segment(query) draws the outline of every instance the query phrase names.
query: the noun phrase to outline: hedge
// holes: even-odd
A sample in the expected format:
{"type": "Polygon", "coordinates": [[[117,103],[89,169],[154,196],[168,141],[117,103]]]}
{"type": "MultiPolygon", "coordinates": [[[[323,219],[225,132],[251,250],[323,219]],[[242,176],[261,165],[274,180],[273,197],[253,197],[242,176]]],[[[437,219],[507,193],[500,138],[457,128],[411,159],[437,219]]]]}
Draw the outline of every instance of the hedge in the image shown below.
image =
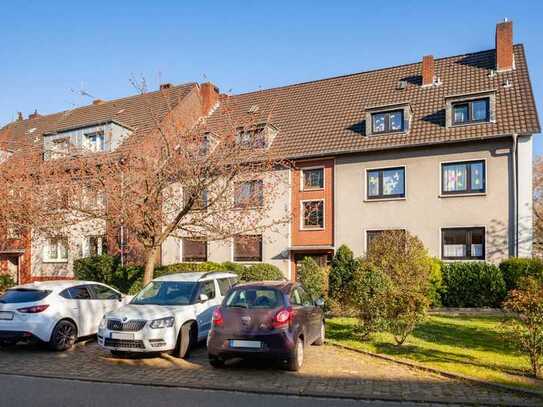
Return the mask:
{"type": "Polygon", "coordinates": [[[506,288],[502,273],[498,267],[492,264],[483,262],[457,262],[444,264],[442,268],[443,282],[445,289],[442,295],[442,302],[444,306],[453,307],[498,307],[504,299],[506,295],[506,288]]]}
{"type": "Polygon", "coordinates": [[[543,260],[536,258],[510,258],[499,265],[508,291],[512,289],[518,288],[520,278],[525,277],[534,277],[543,282],[543,260]]]}
{"type": "MultiPolygon", "coordinates": [[[[143,279],[144,269],[140,266],[134,266],[122,267],[118,257],[104,255],[79,259],[74,262],[74,273],[77,279],[101,282],[109,285],[125,293],[135,294],[143,288],[143,279]]],[[[154,277],[159,277],[164,275],[176,273],[199,272],[222,271],[236,273],[241,281],[279,280],[284,278],[283,274],[277,267],[270,264],[260,263],[245,265],[229,262],[223,263],[204,262],[200,263],[178,263],[170,265],[156,267],[154,277]]]]}
{"type": "Polygon", "coordinates": [[[7,275],[0,275],[0,294],[1,294],[7,289],[15,285],[15,283],[11,276],[7,275]]]}

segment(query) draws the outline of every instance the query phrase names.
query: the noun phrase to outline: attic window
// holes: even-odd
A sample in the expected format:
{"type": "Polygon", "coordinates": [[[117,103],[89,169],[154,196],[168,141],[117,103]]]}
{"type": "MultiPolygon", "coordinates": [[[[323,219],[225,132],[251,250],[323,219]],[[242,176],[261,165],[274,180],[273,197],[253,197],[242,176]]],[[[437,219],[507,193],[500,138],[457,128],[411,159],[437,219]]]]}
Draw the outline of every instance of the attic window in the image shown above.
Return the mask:
{"type": "Polygon", "coordinates": [[[400,132],[404,130],[404,110],[397,110],[393,111],[372,113],[372,133],[376,134],[394,132],[400,132]]]}
{"type": "Polygon", "coordinates": [[[259,125],[253,129],[249,129],[239,128],[236,140],[237,144],[243,148],[266,148],[266,136],[264,131],[265,129],[265,125],[259,125]]]}
{"type": "Polygon", "coordinates": [[[453,113],[453,125],[457,125],[481,122],[489,122],[489,98],[483,98],[462,102],[452,103],[453,113]]]}

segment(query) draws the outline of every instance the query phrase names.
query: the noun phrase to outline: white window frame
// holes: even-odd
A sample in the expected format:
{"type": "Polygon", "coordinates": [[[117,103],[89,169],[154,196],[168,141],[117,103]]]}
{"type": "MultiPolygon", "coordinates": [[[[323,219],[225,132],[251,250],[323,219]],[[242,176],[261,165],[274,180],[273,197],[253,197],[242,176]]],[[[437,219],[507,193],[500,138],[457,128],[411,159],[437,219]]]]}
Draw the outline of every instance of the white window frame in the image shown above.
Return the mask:
{"type": "Polygon", "coordinates": [[[438,197],[441,198],[469,197],[472,196],[483,196],[487,195],[489,190],[488,177],[489,167],[487,158],[474,158],[464,159],[460,157],[458,159],[452,160],[443,161],[439,162],[438,172],[439,176],[438,197]],[[484,162],[484,178],[485,192],[473,192],[457,193],[443,194],[443,175],[442,171],[443,165],[459,163],[465,163],[478,162],[480,161],[484,162]]]}
{"type": "Polygon", "coordinates": [[[103,240],[104,236],[100,235],[89,235],[82,238],[82,243],[81,241],[82,247],[82,257],[89,257],[90,255],[90,239],[94,237],[98,239],[97,257],[98,256],[105,254],[102,249],[103,247],[103,240]]]}
{"type": "Polygon", "coordinates": [[[313,166],[309,167],[304,167],[300,168],[300,191],[320,191],[325,190],[326,186],[326,178],[325,167],[323,166],[313,166]],[[323,173],[323,187],[321,188],[313,188],[305,189],[305,178],[304,171],[311,170],[315,170],[318,169],[322,169],[323,173]]]}
{"type": "Polygon", "coordinates": [[[488,238],[488,227],[485,225],[477,224],[475,225],[460,225],[444,226],[440,227],[439,232],[439,257],[440,261],[447,262],[486,262],[488,259],[488,244],[487,246],[488,238]],[[483,259],[443,259],[443,229],[472,229],[475,228],[484,228],[484,255],[483,259]]]}
{"type": "Polygon", "coordinates": [[[67,263],[70,256],[69,244],[68,239],[64,237],[60,237],[56,238],[46,238],[44,242],[43,248],[42,259],[44,263],[67,263]],[[50,244],[53,239],[57,241],[57,258],[52,258],[49,256],[50,252],[50,244]],[[60,246],[58,243],[64,241],[66,245],[65,249],[67,254],[66,258],[60,257],[60,246]]]}
{"type": "Polygon", "coordinates": [[[407,200],[408,194],[408,174],[407,165],[406,164],[402,165],[397,165],[381,166],[369,167],[364,169],[363,177],[364,197],[364,202],[375,202],[398,201],[407,200]],[[404,168],[404,197],[378,198],[368,198],[368,172],[375,171],[391,169],[395,169],[398,168],[404,168]]]}
{"type": "Polygon", "coordinates": [[[92,132],[84,134],[84,138],[85,148],[89,151],[95,153],[105,152],[106,150],[106,141],[105,132],[102,130],[92,132]],[[95,142],[98,138],[98,136],[101,136],[103,141],[102,143],[102,147],[104,147],[100,150],[96,149],[96,142],[92,143],[90,139],[93,137],[95,138],[95,142]]]}
{"type": "Polygon", "coordinates": [[[306,199],[300,200],[300,230],[307,231],[320,231],[325,230],[326,226],[326,203],[324,198],[318,198],[314,199],[306,199]],[[319,202],[320,200],[323,204],[323,227],[305,227],[304,222],[304,203],[307,202],[319,202]]]}

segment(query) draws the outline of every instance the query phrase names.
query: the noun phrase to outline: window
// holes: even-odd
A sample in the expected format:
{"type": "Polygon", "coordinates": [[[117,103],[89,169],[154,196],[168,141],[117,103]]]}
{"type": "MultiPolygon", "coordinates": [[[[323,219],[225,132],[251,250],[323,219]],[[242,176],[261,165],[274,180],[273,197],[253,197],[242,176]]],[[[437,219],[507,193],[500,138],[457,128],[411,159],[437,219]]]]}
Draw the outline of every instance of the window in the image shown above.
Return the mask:
{"type": "Polygon", "coordinates": [[[97,284],[91,286],[93,289],[95,294],[95,298],[101,300],[119,300],[122,296],[117,292],[105,286],[97,284]]]}
{"type": "Polygon", "coordinates": [[[277,290],[270,288],[260,288],[249,287],[245,288],[240,288],[232,290],[226,300],[225,305],[228,308],[237,308],[254,309],[258,308],[265,309],[270,309],[277,308],[283,305],[283,299],[281,293],[277,290]]]}
{"type": "Polygon", "coordinates": [[[266,148],[266,139],[264,129],[265,131],[265,125],[260,125],[253,129],[247,130],[239,127],[236,139],[237,144],[244,148],[266,148]]]}
{"type": "Polygon", "coordinates": [[[452,228],[442,229],[442,258],[445,260],[485,260],[485,228],[481,227],[475,227],[473,228],[452,228]]]}
{"type": "Polygon", "coordinates": [[[50,147],[50,151],[46,152],[46,158],[55,159],[63,158],[68,154],[70,147],[70,143],[68,138],[62,138],[60,139],[56,139],[51,141],[50,147]]]}
{"type": "Polygon", "coordinates": [[[263,206],[263,180],[252,180],[248,181],[237,183],[235,187],[235,206],[239,208],[248,207],[263,206]]]}
{"type": "Polygon", "coordinates": [[[207,262],[207,241],[203,240],[188,239],[186,238],[182,240],[182,262],[207,262]]]}
{"type": "Polygon", "coordinates": [[[6,238],[9,240],[13,240],[20,239],[22,234],[20,229],[17,225],[9,224],[8,225],[6,229],[6,238]]]}
{"type": "Polygon", "coordinates": [[[395,168],[375,170],[367,170],[367,199],[401,198],[405,197],[405,167],[398,167],[400,168],[395,168]]]}
{"type": "Polygon", "coordinates": [[[299,286],[296,290],[299,294],[299,296],[301,300],[303,306],[312,306],[314,305],[313,301],[311,297],[305,290],[300,287],[299,286]]]}
{"type": "MultiPolygon", "coordinates": [[[[206,190],[202,190],[198,192],[198,195],[195,200],[192,207],[192,210],[202,210],[206,208],[208,204],[208,191],[206,190]]],[[[190,190],[186,189],[184,193],[184,197],[185,203],[185,205],[190,197],[190,190]]]]}
{"type": "Polygon", "coordinates": [[[374,240],[382,235],[383,233],[388,232],[405,232],[405,230],[403,229],[390,229],[386,230],[375,230],[367,231],[366,234],[366,247],[367,251],[369,251],[374,240]]]}
{"type": "Polygon", "coordinates": [[[452,121],[454,125],[465,124],[489,121],[489,98],[483,98],[469,101],[453,103],[452,107],[453,113],[452,121]]]}
{"type": "Polygon", "coordinates": [[[89,236],[86,241],[86,245],[83,249],[82,257],[89,257],[100,256],[107,253],[107,240],[106,236],[89,236]]]}
{"type": "Polygon", "coordinates": [[[381,133],[385,133],[403,131],[404,127],[404,110],[396,110],[398,111],[393,111],[381,113],[376,113],[372,114],[372,133],[376,134],[381,133]]]}
{"type": "Polygon", "coordinates": [[[205,294],[208,298],[209,299],[214,299],[216,294],[214,280],[209,280],[211,281],[206,281],[202,283],[200,292],[201,294],[205,294]]]}
{"type": "Polygon", "coordinates": [[[85,135],[86,148],[90,151],[93,152],[100,152],[105,151],[105,140],[104,133],[102,132],[93,132],[95,133],[90,133],[85,135]]]}
{"type": "Polygon", "coordinates": [[[64,291],[67,291],[67,293],[61,294],[64,298],[72,299],[77,300],[82,300],[91,299],[90,291],[89,290],[87,286],[78,286],[76,287],[72,287],[64,291]]]}
{"type": "Polygon", "coordinates": [[[67,262],[68,258],[68,244],[66,239],[58,237],[59,238],[51,238],[47,239],[44,248],[44,261],[48,262],[67,262]]]}
{"type": "Polygon", "coordinates": [[[314,168],[312,169],[308,169],[302,170],[302,190],[309,190],[324,189],[324,168],[314,168]]]}
{"type": "Polygon", "coordinates": [[[262,261],[262,235],[244,235],[242,236],[238,236],[234,238],[234,261],[241,262],[262,261]]]}
{"type": "Polygon", "coordinates": [[[25,303],[30,302],[35,302],[40,301],[46,298],[51,292],[50,290],[39,290],[22,288],[18,289],[16,288],[7,290],[3,295],[0,296],[0,303],[5,304],[25,303]]]}
{"type": "Polygon", "coordinates": [[[314,201],[302,201],[302,229],[320,229],[324,228],[324,200],[316,200],[314,201]]]}
{"type": "Polygon", "coordinates": [[[141,305],[161,305],[165,306],[172,305],[187,305],[192,303],[198,283],[194,282],[155,281],[153,281],[146,286],[131,300],[130,304],[141,305]]]}
{"type": "Polygon", "coordinates": [[[442,194],[473,193],[481,193],[485,192],[485,161],[473,161],[471,162],[463,162],[442,164],[442,194]]]}
{"type": "Polygon", "coordinates": [[[230,279],[226,278],[222,278],[217,280],[219,287],[219,289],[221,296],[225,296],[225,295],[229,289],[230,289],[231,285],[230,279]]]}

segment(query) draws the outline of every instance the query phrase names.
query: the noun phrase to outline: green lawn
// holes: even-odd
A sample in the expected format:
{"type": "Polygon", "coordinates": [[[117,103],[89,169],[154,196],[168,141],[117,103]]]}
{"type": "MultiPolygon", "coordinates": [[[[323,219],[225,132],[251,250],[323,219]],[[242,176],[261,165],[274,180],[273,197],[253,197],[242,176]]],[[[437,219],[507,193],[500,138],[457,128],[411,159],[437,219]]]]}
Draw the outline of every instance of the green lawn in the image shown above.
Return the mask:
{"type": "Polygon", "coordinates": [[[382,333],[375,334],[369,341],[361,341],[353,331],[356,325],[356,320],[352,318],[334,318],[327,321],[327,339],[332,342],[367,351],[383,354],[397,358],[413,360],[423,365],[499,383],[530,388],[543,392],[543,381],[529,377],[529,360],[500,338],[499,327],[501,321],[500,317],[430,316],[425,322],[418,326],[402,346],[398,347],[390,334],[382,333]]]}

